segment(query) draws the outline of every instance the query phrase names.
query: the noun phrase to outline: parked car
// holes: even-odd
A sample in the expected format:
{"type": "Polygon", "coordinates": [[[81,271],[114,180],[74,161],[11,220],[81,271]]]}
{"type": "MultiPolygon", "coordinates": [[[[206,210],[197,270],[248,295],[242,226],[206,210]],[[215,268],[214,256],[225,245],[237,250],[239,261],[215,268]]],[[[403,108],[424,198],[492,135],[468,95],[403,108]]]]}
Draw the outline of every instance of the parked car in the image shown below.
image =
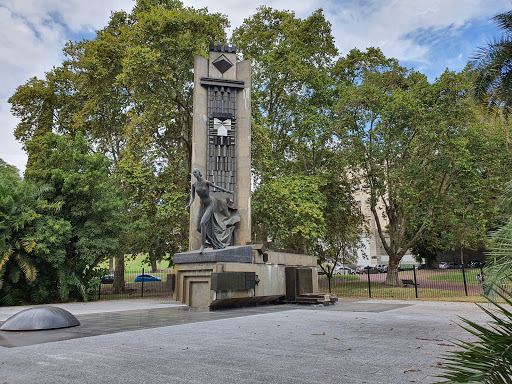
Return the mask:
{"type": "Polygon", "coordinates": [[[415,267],[417,268],[415,269],[419,270],[426,269],[426,264],[421,264],[415,267]]]}
{"type": "Polygon", "coordinates": [[[361,266],[356,268],[356,273],[359,274],[374,274],[378,273],[378,269],[376,267],[372,266],[361,266]]]}
{"type": "Polygon", "coordinates": [[[317,268],[317,274],[320,275],[326,275],[326,272],[320,268],[317,268]]]}
{"type": "Polygon", "coordinates": [[[161,281],[161,278],[150,274],[140,274],[138,275],[137,275],[134,281],[137,282],[142,282],[142,281],[146,282],[157,281],[161,281]]]}
{"type": "Polygon", "coordinates": [[[101,284],[113,284],[114,280],[114,275],[110,274],[111,275],[106,275],[102,276],[100,280],[101,284]]]}
{"type": "Polygon", "coordinates": [[[377,269],[379,273],[387,273],[388,267],[388,265],[384,264],[379,264],[375,266],[377,269]]]}
{"type": "Polygon", "coordinates": [[[453,262],[443,262],[439,264],[439,269],[460,269],[461,267],[462,266],[458,264],[453,262]]]}
{"type": "Polygon", "coordinates": [[[338,266],[334,268],[333,274],[346,275],[351,274],[355,274],[355,270],[351,268],[338,266]]]}
{"type": "Polygon", "coordinates": [[[482,268],[486,266],[486,262],[477,261],[473,261],[468,264],[469,269],[470,268],[482,268]]]}

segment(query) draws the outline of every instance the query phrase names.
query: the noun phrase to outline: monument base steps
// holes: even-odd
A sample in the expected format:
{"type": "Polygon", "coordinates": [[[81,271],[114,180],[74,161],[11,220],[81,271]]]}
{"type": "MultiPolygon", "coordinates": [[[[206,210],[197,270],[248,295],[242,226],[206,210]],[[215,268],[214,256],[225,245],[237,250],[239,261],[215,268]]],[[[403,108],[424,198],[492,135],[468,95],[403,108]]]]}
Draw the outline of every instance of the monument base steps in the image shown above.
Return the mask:
{"type": "Polygon", "coordinates": [[[193,307],[208,307],[212,309],[261,304],[290,302],[322,304],[332,303],[335,299],[329,295],[313,293],[318,291],[318,277],[316,268],[317,258],[313,256],[268,251],[259,244],[252,246],[229,247],[219,250],[207,249],[201,254],[197,251],[192,251],[175,254],[174,258],[175,268],[175,282],[174,299],[193,307]]]}

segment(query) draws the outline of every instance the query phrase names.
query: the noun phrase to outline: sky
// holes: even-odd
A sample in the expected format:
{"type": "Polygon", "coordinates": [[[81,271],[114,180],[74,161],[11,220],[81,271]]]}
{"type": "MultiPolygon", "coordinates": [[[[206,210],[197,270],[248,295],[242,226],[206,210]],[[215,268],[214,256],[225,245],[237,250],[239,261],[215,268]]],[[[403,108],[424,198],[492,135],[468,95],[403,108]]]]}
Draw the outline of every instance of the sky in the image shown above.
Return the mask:
{"type": "MultiPolygon", "coordinates": [[[[494,15],[512,10],[512,0],[292,0],[221,0],[182,0],[185,5],[197,8],[207,7],[210,12],[218,12],[227,15],[233,30],[254,13],[259,5],[264,5],[277,9],[294,10],[297,17],[306,18],[319,8],[323,8],[326,19],[332,24],[332,32],[341,55],[345,55],[353,48],[379,47],[387,57],[397,58],[402,65],[426,74],[432,82],[446,70],[461,71],[478,49],[501,34],[491,20],[494,15]]],[[[0,158],[24,172],[27,157],[20,144],[15,140],[13,133],[18,121],[11,113],[8,101],[18,87],[33,77],[43,78],[45,73],[63,62],[62,48],[68,40],[75,41],[94,38],[96,30],[103,28],[107,23],[112,11],[124,10],[130,12],[135,3],[130,0],[0,0],[0,158]]]]}

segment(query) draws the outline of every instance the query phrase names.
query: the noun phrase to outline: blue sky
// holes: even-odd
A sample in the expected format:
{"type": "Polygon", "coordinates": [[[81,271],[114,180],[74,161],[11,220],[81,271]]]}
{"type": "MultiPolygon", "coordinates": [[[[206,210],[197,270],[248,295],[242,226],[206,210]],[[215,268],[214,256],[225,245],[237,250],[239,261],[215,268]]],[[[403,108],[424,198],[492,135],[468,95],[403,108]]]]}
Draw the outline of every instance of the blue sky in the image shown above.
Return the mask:
{"type": "MultiPolygon", "coordinates": [[[[185,5],[200,8],[208,7],[210,12],[219,12],[227,15],[234,29],[255,11],[259,4],[278,9],[294,10],[298,17],[308,17],[315,9],[322,8],[327,19],[331,22],[336,44],[342,56],[355,47],[362,49],[372,46],[381,48],[386,56],[397,58],[402,65],[426,74],[431,82],[446,69],[457,71],[462,70],[478,48],[482,46],[499,34],[497,29],[490,19],[496,14],[512,10],[512,0],[284,0],[270,0],[259,3],[252,0],[184,0],[185,5]]],[[[135,3],[131,0],[0,0],[0,158],[24,171],[27,158],[20,145],[15,140],[12,133],[18,121],[10,114],[10,105],[7,101],[19,85],[23,84],[33,76],[43,77],[45,72],[62,63],[62,49],[67,41],[94,37],[95,30],[105,26],[112,11],[122,10],[130,11],[135,3]]]]}

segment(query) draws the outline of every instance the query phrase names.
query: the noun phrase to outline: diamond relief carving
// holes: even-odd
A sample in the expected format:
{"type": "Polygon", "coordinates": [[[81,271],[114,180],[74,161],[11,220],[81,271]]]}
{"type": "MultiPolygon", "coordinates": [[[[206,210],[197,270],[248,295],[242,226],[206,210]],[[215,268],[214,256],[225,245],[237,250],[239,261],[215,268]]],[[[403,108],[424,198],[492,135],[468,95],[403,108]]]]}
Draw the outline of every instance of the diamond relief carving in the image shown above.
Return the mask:
{"type": "Polygon", "coordinates": [[[234,65],[223,55],[221,55],[215,60],[211,63],[223,74],[234,65]]]}

